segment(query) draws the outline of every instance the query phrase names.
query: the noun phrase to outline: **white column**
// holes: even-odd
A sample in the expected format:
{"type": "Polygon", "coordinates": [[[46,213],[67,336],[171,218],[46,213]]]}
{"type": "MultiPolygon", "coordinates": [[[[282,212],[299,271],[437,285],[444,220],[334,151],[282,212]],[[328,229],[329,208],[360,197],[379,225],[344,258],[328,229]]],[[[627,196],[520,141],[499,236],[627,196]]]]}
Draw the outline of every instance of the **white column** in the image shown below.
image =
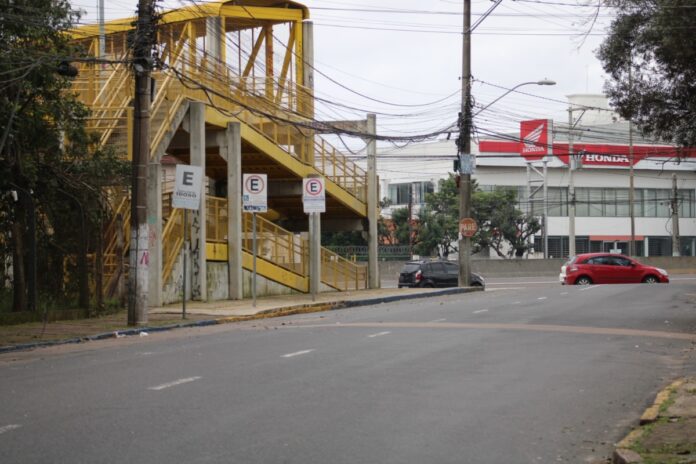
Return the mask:
{"type": "Polygon", "coordinates": [[[242,162],[241,155],[241,127],[239,123],[228,123],[220,149],[227,161],[228,209],[228,240],[229,298],[234,300],[243,299],[242,239],[242,175],[241,166],[242,162]]]}
{"type": "Polygon", "coordinates": [[[198,102],[191,102],[189,109],[190,147],[190,165],[201,167],[203,172],[203,195],[198,211],[192,211],[191,218],[191,274],[192,278],[191,295],[193,300],[207,301],[207,262],[206,258],[207,216],[207,195],[205,169],[206,171],[205,110],[205,104],[198,102]]]}
{"type": "Polygon", "coordinates": [[[162,171],[160,161],[158,155],[148,163],[147,177],[147,196],[146,200],[147,204],[149,235],[149,253],[148,306],[153,307],[157,307],[162,305],[163,299],[162,293],[163,289],[163,269],[162,246],[162,171]]]}
{"type": "MultiPolygon", "coordinates": [[[[368,270],[369,288],[375,289],[380,287],[380,279],[378,263],[378,231],[379,209],[379,195],[377,179],[376,152],[376,140],[372,138],[367,141],[367,208],[368,230],[368,270]]],[[[376,114],[367,114],[367,134],[376,135],[376,114]]]]}

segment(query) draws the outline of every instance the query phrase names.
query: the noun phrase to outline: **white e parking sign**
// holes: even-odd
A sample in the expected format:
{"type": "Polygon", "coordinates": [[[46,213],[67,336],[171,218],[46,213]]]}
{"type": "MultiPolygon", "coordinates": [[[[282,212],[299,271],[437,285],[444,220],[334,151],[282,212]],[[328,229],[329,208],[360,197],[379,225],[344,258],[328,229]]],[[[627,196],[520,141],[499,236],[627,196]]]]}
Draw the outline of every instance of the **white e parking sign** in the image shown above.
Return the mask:
{"type": "Polygon", "coordinates": [[[324,179],[319,177],[315,178],[303,178],[303,204],[305,213],[324,213],[326,209],[325,206],[325,190],[324,179]]]}
{"type": "Polygon", "coordinates": [[[175,179],[175,188],[172,197],[172,207],[195,210],[199,210],[202,193],[202,168],[197,166],[184,165],[180,164],[176,166],[175,179]]]}
{"type": "Polygon", "coordinates": [[[267,174],[243,174],[243,211],[247,212],[266,213],[268,208],[267,203],[267,174]]]}

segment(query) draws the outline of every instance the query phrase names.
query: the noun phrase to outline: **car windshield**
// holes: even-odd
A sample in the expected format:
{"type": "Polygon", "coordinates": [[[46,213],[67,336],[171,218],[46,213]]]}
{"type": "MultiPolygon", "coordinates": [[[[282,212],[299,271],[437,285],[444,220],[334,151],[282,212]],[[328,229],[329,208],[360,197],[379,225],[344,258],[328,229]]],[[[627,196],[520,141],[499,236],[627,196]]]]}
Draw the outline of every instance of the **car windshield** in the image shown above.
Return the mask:
{"type": "Polygon", "coordinates": [[[401,271],[403,273],[411,273],[416,271],[420,268],[420,264],[416,263],[408,263],[403,266],[403,267],[401,271]]]}

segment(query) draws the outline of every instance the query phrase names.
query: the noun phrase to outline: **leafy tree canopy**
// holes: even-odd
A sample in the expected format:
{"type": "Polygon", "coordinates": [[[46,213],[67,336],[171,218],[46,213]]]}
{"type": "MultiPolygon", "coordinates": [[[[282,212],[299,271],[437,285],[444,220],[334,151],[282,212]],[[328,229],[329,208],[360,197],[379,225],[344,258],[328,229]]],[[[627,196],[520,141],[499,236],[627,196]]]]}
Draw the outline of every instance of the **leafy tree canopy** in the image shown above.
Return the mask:
{"type": "Polygon", "coordinates": [[[692,2],[680,0],[608,0],[609,5],[615,7],[616,17],[612,24],[609,35],[599,49],[598,56],[611,79],[606,85],[607,94],[621,116],[634,122],[647,135],[685,147],[696,147],[696,35],[693,28],[696,23],[696,10],[692,2]]]}

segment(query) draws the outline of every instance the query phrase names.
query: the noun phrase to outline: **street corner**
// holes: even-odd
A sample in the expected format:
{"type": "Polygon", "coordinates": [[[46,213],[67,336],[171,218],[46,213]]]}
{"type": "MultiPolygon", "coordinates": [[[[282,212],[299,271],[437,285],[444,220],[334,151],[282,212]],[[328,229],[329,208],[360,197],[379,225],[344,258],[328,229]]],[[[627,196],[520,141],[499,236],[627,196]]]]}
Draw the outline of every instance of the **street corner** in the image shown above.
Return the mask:
{"type": "Polygon", "coordinates": [[[678,379],[658,393],[654,402],[641,416],[639,427],[630,432],[622,441],[617,444],[612,459],[613,464],[653,463],[666,464],[679,464],[696,463],[696,378],[678,379]]]}

